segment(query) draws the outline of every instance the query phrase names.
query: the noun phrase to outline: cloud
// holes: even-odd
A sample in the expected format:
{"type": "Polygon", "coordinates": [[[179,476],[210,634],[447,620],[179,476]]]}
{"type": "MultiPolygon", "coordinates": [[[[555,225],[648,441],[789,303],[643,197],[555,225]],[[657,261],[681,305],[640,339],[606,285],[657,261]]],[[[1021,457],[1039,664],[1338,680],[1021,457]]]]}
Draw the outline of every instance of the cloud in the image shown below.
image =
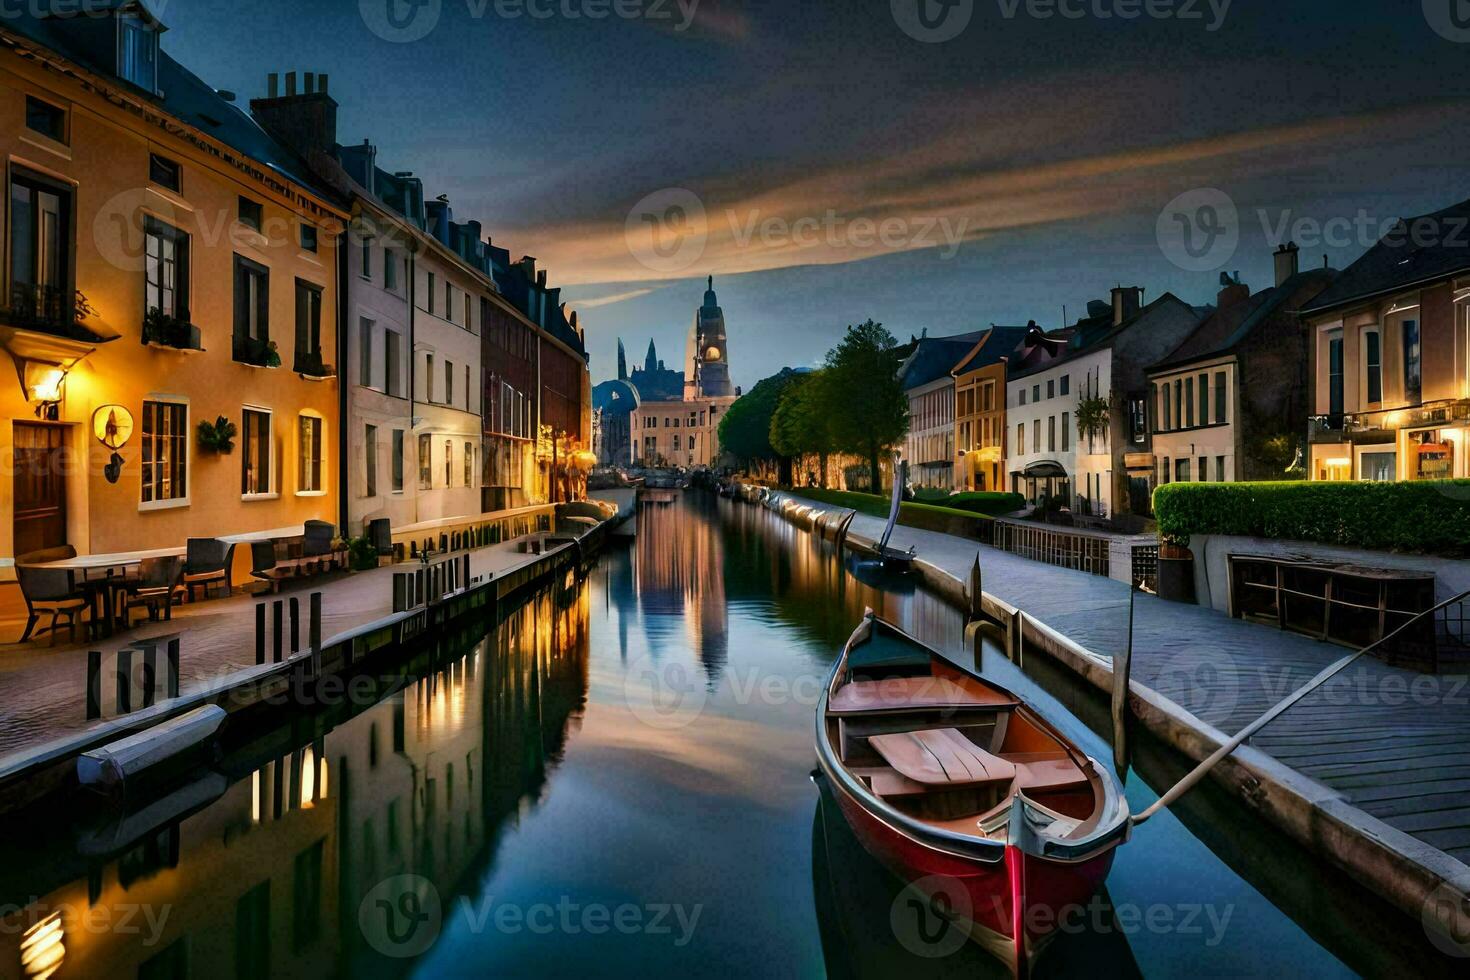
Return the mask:
{"type": "Polygon", "coordinates": [[[607,306],[643,297],[657,291],[660,287],[649,287],[583,300],[569,300],[569,305],[579,310],[583,310],[607,306]]]}

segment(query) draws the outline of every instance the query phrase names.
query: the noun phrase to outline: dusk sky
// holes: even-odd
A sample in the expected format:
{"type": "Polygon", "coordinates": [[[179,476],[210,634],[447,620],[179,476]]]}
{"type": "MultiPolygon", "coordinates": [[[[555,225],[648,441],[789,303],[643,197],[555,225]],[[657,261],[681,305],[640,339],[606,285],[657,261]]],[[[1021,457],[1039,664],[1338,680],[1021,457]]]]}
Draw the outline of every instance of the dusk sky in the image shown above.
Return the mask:
{"type": "Polygon", "coordinates": [[[959,333],[992,323],[1057,325],[1121,282],[1210,303],[1222,269],[1239,272],[1254,289],[1269,285],[1272,246],[1280,236],[1300,242],[1304,264],[1346,265],[1376,238],[1384,223],[1470,197],[1470,31],[1454,27],[1452,0],[1290,0],[1060,0],[849,0],[837,2],[698,0],[254,0],[155,0],[172,56],[243,101],[263,95],[267,71],[326,71],[341,109],[339,139],[378,143],[380,166],[420,173],[430,197],[446,192],[460,221],[476,218],[512,255],[535,254],[584,319],[595,382],[614,374],[617,338],[639,362],[651,337],[673,367],[710,273],[727,316],[733,376],[746,387],[786,365],[814,364],[850,324],[872,316],[900,335],[959,333]],[[1224,234],[1195,262],[1167,232],[1212,203],[1224,234]],[[948,40],[925,41],[914,12],[920,2],[948,40]],[[657,250],[643,212],[669,216],[657,250]]]}

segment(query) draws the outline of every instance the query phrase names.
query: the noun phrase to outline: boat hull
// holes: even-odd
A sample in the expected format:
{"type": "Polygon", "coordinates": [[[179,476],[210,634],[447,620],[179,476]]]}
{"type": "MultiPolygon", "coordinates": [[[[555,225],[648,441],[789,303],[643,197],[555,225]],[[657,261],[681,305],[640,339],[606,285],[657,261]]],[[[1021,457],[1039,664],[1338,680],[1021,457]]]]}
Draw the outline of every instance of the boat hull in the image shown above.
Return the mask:
{"type": "Polygon", "coordinates": [[[1018,917],[1007,849],[997,844],[997,860],[990,863],[937,850],[889,825],[826,773],[839,807],[864,850],[938,906],[954,910],[955,924],[967,931],[971,939],[1014,968],[1020,963],[1034,959],[1067,921],[1082,921],[1084,909],[1105,883],[1115,857],[1116,842],[1105,846],[1093,855],[1074,862],[1052,861],[1010,849],[1022,862],[1023,907],[1018,917]],[[1023,936],[1017,941],[1017,923],[1023,936]]]}

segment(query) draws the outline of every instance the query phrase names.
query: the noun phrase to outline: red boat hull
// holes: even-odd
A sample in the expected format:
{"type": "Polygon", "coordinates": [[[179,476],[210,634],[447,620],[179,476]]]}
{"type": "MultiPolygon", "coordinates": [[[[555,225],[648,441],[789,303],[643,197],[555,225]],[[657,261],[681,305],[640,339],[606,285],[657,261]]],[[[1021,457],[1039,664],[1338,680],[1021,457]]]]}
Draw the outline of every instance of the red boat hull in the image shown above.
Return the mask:
{"type": "Polygon", "coordinates": [[[947,854],[926,846],[887,825],[849,795],[834,787],[839,805],[863,847],[887,867],[936,902],[952,908],[973,939],[1022,973],[1063,923],[1082,920],[1082,912],[1103,885],[1111,869],[1117,845],[1107,847],[1089,859],[1074,863],[1054,862],[1008,849],[1022,860],[1019,881],[1010,874],[1013,858],[988,863],[947,854]],[[1024,896],[1019,910],[1013,896],[1017,893],[1024,896]],[[956,886],[963,891],[963,897],[955,894],[956,886]],[[1017,941],[1017,929],[1025,934],[1017,941]]]}

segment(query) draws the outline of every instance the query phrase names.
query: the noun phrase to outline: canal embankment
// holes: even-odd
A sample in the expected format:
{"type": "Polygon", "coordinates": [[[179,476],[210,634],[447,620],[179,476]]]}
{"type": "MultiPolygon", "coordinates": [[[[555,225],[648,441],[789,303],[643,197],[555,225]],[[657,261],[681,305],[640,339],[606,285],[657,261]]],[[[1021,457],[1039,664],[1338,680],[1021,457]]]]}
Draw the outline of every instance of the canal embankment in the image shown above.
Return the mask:
{"type": "MultiPolygon", "coordinates": [[[[1365,658],[1344,675],[1341,683],[1315,693],[1216,767],[1211,778],[1245,813],[1268,822],[1430,929],[1447,927],[1454,936],[1470,932],[1470,866],[1470,815],[1457,800],[1452,754],[1470,742],[1470,712],[1465,711],[1463,678],[1423,678],[1365,658]]],[[[1134,649],[1129,704],[1134,722],[1190,760],[1201,760],[1343,653],[1341,648],[1222,616],[1210,609],[1136,595],[1132,625],[1134,649]]],[[[981,566],[983,616],[998,626],[1012,658],[1043,656],[1100,691],[1112,691],[1112,659],[1129,643],[1129,587],[1099,576],[1030,561],[953,535],[899,526],[891,543],[918,551],[918,572],[929,589],[962,611],[971,608],[966,585],[977,557],[981,566]]],[[[762,503],[798,526],[831,539],[844,534],[848,548],[871,553],[884,528],[882,520],[790,495],[770,492],[762,503]]]]}
{"type": "Polygon", "coordinates": [[[573,530],[539,531],[483,547],[465,548],[430,561],[399,563],[303,586],[287,596],[243,595],[215,602],[207,615],[148,624],[107,644],[106,655],[89,664],[87,649],[57,651],[51,659],[20,659],[0,672],[8,691],[7,725],[26,724],[9,738],[24,740],[0,759],[0,811],[15,811],[76,789],[76,759],[82,754],[146,732],[201,707],[216,705],[228,713],[224,730],[305,711],[346,696],[350,678],[411,655],[412,651],[471,622],[488,619],[499,605],[547,578],[580,574],[595,560],[611,528],[628,516],[621,513],[610,521],[573,523],[573,530]],[[180,670],[165,680],[164,650],[170,637],[178,640],[180,670]],[[313,625],[282,614],[318,605],[323,613],[313,625]],[[142,689],[122,690],[140,679],[138,670],[125,674],[118,664],[142,667],[142,689]],[[103,711],[101,719],[89,719],[91,699],[103,711]],[[166,684],[173,696],[155,696],[166,684]]]}

